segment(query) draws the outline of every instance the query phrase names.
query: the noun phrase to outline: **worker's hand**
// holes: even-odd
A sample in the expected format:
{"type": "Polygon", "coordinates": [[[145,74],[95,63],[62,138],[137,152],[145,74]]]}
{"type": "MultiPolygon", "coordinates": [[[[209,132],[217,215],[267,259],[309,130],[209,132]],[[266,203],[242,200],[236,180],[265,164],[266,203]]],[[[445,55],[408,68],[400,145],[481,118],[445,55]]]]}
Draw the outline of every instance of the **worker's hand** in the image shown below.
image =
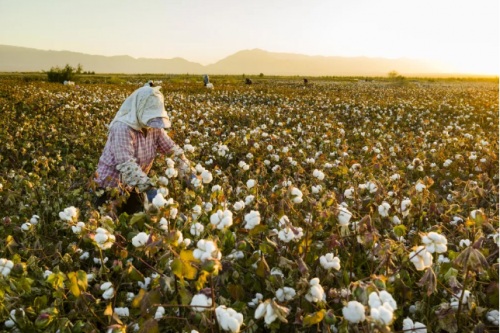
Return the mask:
{"type": "Polygon", "coordinates": [[[152,202],[153,200],[156,196],[158,192],[159,191],[155,188],[151,188],[145,192],[147,196],[149,202],[152,202]]]}

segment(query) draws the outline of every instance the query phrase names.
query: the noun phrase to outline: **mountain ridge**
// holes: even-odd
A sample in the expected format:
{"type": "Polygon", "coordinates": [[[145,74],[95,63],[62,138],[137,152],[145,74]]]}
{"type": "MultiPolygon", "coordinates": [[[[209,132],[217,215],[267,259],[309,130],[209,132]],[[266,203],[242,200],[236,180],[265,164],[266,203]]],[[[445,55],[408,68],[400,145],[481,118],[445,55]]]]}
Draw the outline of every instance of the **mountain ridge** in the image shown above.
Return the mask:
{"type": "Polygon", "coordinates": [[[317,55],[313,56],[294,53],[285,53],[271,52],[257,48],[241,50],[214,63],[205,66],[179,57],[169,59],[159,58],[135,58],[128,55],[102,56],[71,51],[64,51],[44,50],[0,44],[0,71],[6,72],[47,70],[54,66],[63,66],[67,63],[75,67],[79,62],[84,66],[84,70],[94,71],[98,73],[116,73],[135,74],[139,73],[198,74],[226,74],[231,75],[246,74],[250,75],[262,73],[269,75],[303,75],[320,76],[343,75],[385,75],[390,71],[395,70],[403,74],[435,73],[442,74],[454,71],[442,63],[426,60],[405,58],[391,59],[379,57],[374,58],[362,56],[354,57],[328,56],[317,55]]]}

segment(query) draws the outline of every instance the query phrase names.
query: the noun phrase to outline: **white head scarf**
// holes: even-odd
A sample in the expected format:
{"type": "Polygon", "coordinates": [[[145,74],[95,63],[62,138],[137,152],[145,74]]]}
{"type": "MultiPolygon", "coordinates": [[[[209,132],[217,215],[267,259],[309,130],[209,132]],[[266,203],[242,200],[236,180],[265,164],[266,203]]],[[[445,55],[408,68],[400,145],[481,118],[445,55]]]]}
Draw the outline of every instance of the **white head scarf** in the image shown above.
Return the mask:
{"type": "Polygon", "coordinates": [[[124,102],[113,120],[108,127],[110,129],[115,122],[121,122],[126,124],[137,131],[147,127],[150,120],[157,118],[162,118],[165,128],[171,127],[168,115],[164,107],[164,98],[161,92],[159,91],[160,87],[150,87],[148,82],[145,85],[132,93],[124,102]]]}

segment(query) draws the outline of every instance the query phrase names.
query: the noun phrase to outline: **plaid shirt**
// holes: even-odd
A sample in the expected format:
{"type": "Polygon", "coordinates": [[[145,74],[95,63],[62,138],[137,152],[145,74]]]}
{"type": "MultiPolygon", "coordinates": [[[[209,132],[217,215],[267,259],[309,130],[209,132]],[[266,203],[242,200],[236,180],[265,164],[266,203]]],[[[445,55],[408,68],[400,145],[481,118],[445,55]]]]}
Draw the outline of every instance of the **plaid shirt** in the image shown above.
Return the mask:
{"type": "Polygon", "coordinates": [[[164,129],[156,128],[149,128],[146,135],[141,131],[137,131],[125,124],[117,121],[110,130],[108,138],[102,156],[100,157],[97,169],[98,178],[95,180],[103,187],[117,187],[120,173],[116,168],[116,166],[134,158],[143,171],[147,174],[151,168],[156,154],[157,149],[161,154],[165,154],[171,151],[176,145],[170,137],[166,133],[164,129]]]}

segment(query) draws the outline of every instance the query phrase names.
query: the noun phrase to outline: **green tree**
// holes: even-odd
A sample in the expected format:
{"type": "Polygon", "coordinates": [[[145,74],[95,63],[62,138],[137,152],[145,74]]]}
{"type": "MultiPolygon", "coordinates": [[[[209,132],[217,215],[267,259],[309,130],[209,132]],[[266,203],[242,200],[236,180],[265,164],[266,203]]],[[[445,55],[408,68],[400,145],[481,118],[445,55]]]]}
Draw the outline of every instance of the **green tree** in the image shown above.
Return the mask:
{"type": "Polygon", "coordinates": [[[391,79],[394,79],[399,76],[399,73],[396,71],[394,70],[388,73],[388,77],[391,79]]]}
{"type": "Polygon", "coordinates": [[[260,73],[259,77],[263,78],[264,76],[264,74],[262,73],[260,73]]]}

